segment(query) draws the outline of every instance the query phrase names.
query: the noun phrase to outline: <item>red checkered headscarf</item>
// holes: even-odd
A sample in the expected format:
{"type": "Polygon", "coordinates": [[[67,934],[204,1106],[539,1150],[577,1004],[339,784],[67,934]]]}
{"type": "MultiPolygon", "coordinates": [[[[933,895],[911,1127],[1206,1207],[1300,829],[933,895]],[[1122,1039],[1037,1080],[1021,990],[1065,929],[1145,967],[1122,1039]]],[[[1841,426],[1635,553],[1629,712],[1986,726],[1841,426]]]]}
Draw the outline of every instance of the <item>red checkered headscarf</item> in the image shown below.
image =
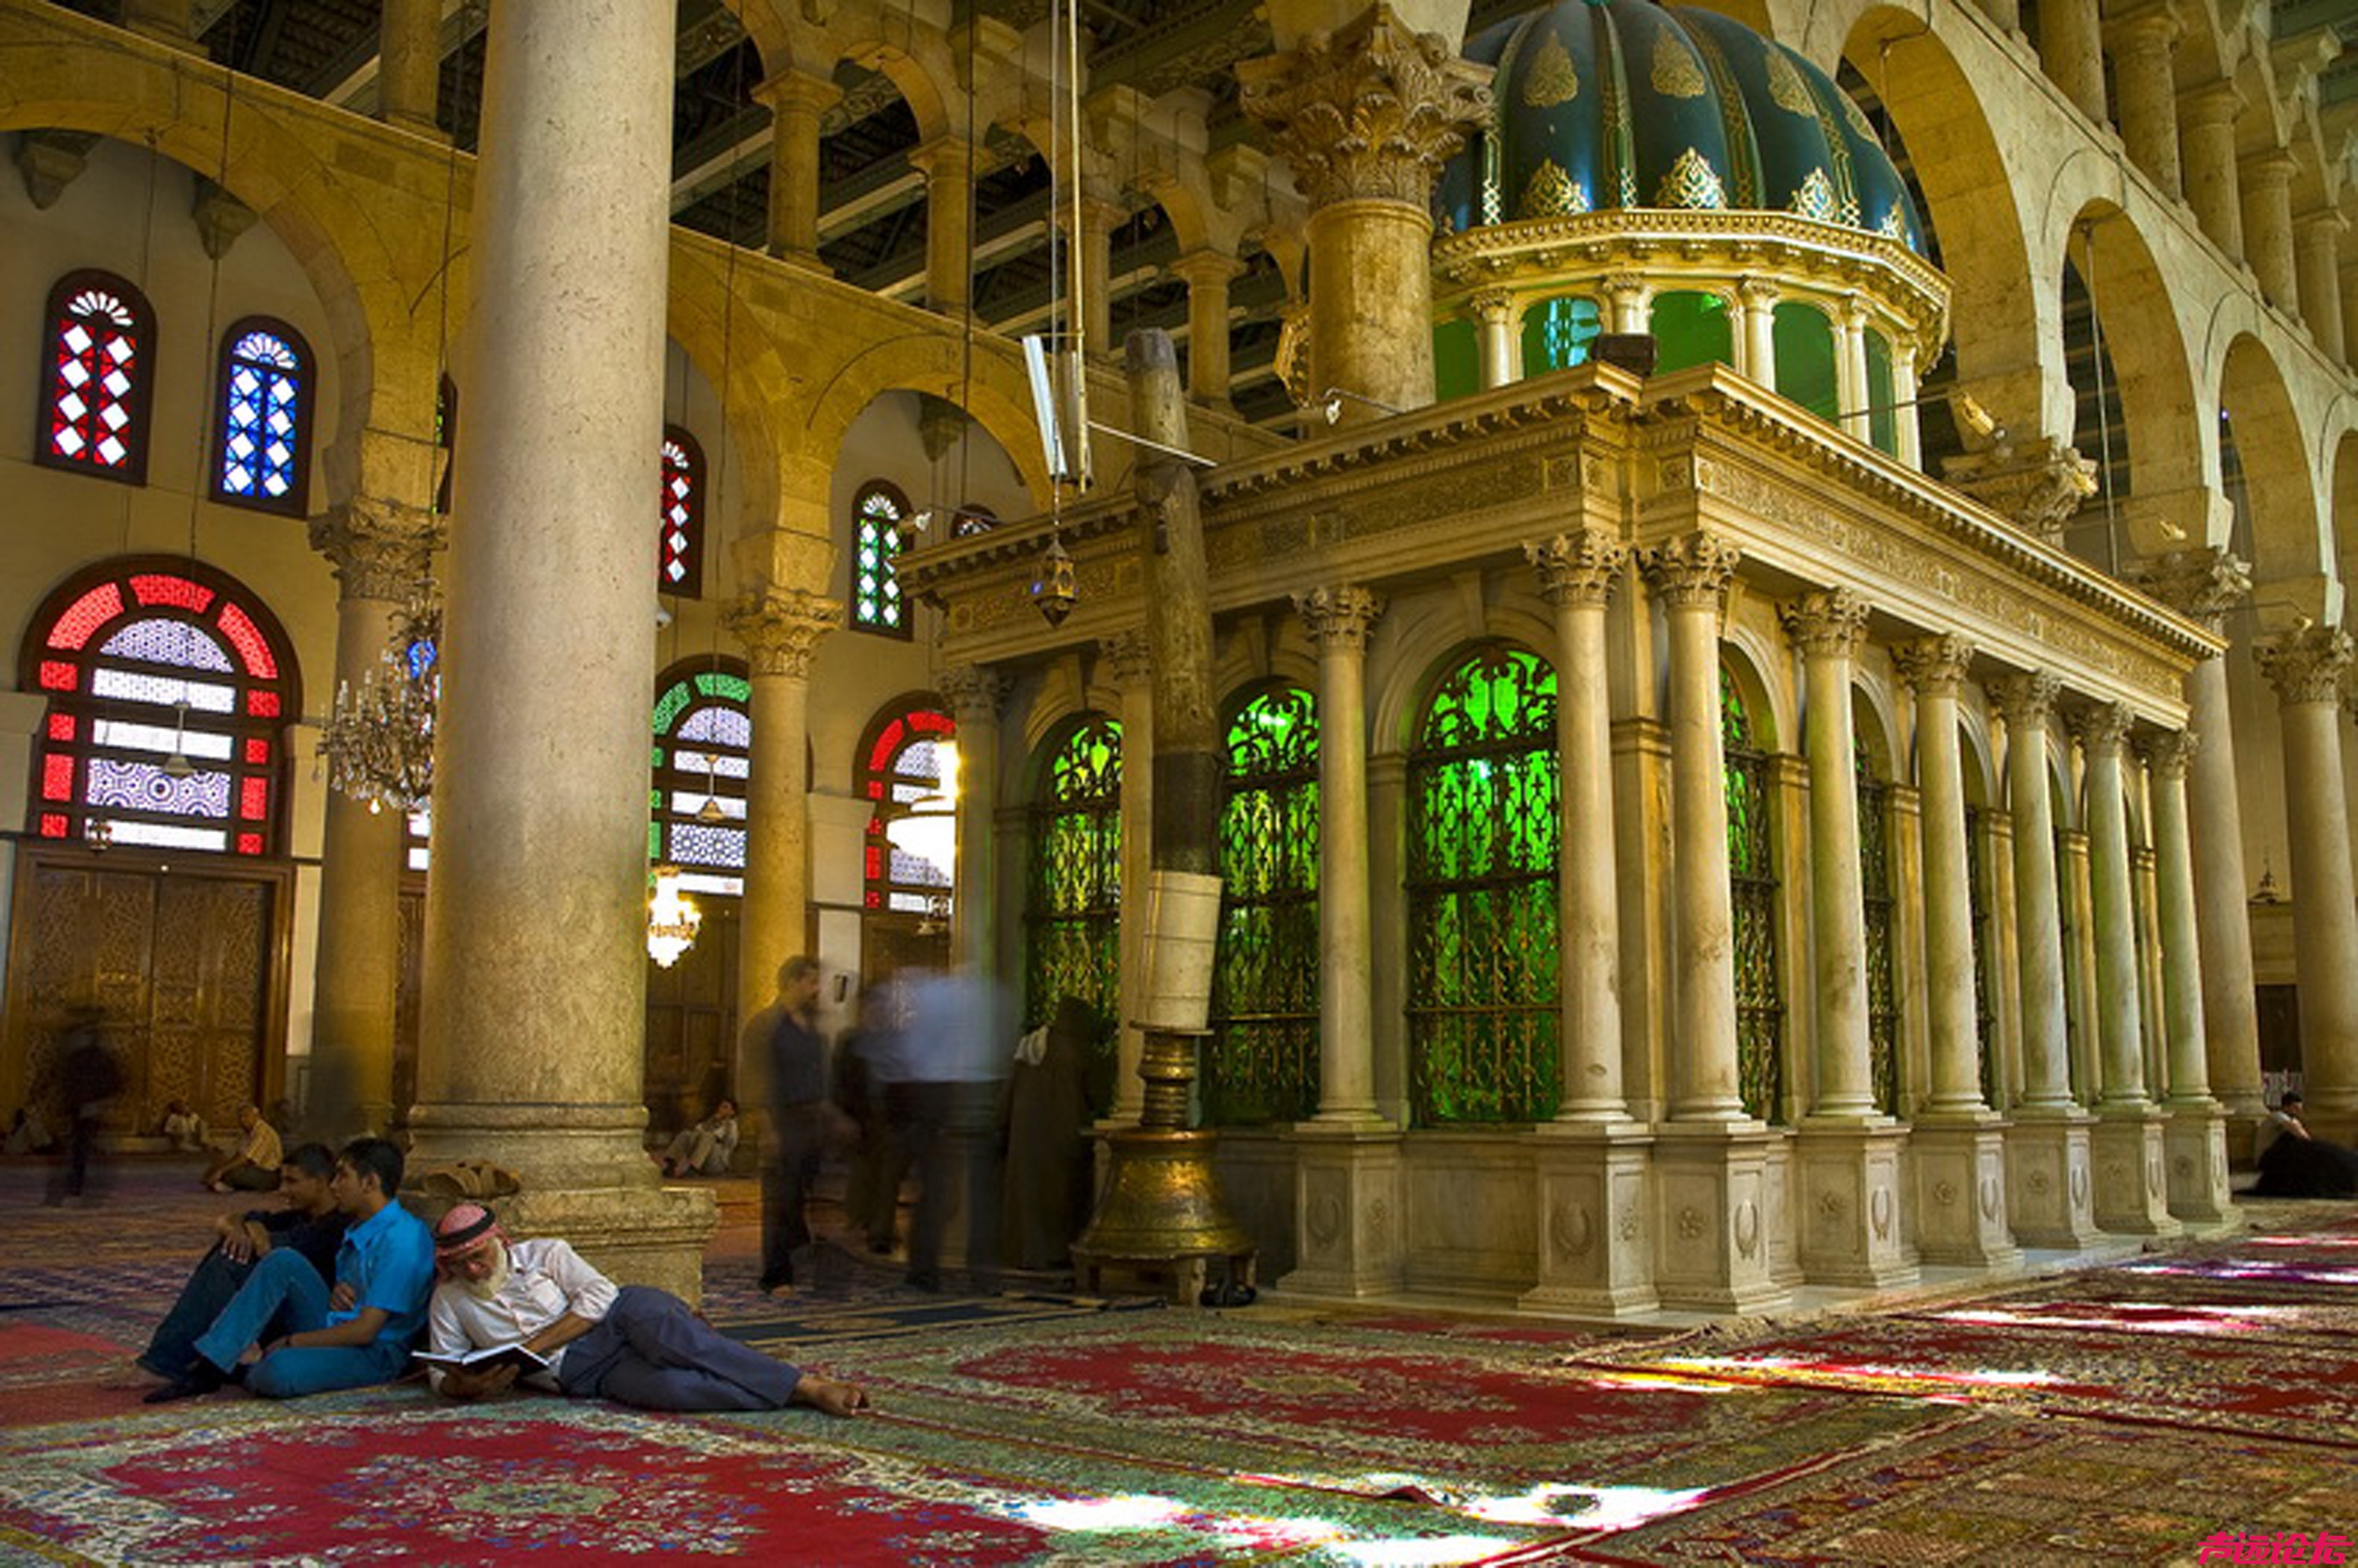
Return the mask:
{"type": "Polygon", "coordinates": [[[453,1265],[483,1249],[494,1237],[504,1245],[511,1244],[510,1238],[491,1210],[472,1203],[460,1203],[449,1210],[435,1228],[436,1273],[438,1279],[453,1279],[453,1265]]]}

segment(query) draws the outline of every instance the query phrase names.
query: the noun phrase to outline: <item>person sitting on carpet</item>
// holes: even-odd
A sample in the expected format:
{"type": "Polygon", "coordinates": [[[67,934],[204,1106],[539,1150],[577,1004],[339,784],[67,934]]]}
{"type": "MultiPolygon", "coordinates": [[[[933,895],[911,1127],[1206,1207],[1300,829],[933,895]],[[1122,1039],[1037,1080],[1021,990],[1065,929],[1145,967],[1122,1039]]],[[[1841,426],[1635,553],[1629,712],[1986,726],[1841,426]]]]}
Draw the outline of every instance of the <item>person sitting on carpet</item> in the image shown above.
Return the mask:
{"type": "Polygon", "coordinates": [[[2304,1125],[2304,1098],[2299,1091],[2287,1091],[2269,1119],[2276,1136],[2258,1155],[2259,1182],[2252,1188],[2253,1195],[2277,1197],[2358,1197],[2358,1152],[2314,1137],[2304,1125]]]}
{"type": "MultiPolygon", "coordinates": [[[[489,1209],[465,1202],[450,1208],[435,1230],[435,1267],[438,1279],[429,1311],[430,1349],[440,1357],[521,1343],[549,1361],[546,1369],[530,1372],[526,1383],[577,1398],[602,1398],[643,1409],[687,1411],[776,1410],[795,1402],[844,1417],[868,1408],[867,1396],[858,1386],[812,1375],[723,1336],[674,1294],[646,1286],[617,1287],[560,1238],[512,1241],[489,1209]]],[[[471,1400],[509,1389],[518,1379],[514,1364],[483,1370],[428,1368],[436,1389],[449,1399],[471,1400]]]]}
{"type": "Polygon", "coordinates": [[[241,1369],[247,1389],[266,1398],[284,1398],[390,1381],[402,1375],[425,1319],[434,1274],[433,1237],[395,1198],[405,1169],[401,1150],[385,1140],[363,1137],[346,1144],[337,1162],[330,1187],[338,1207],[351,1221],[339,1245],[332,1292],[299,1252],[279,1248],[265,1256],[195,1346],[200,1357],[189,1374],[147,1394],[146,1402],[157,1403],[212,1392],[241,1369]],[[264,1337],[276,1329],[287,1330],[273,1341],[264,1337]]]}
{"type": "Polygon", "coordinates": [[[738,1145],[740,1130],[735,1102],[725,1096],[717,1101],[711,1116],[674,1136],[662,1161],[663,1174],[669,1179],[687,1175],[725,1176],[738,1145]]]}
{"type": "Polygon", "coordinates": [[[262,1259],[283,1248],[304,1257],[325,1287],[334,1273],[336,1254],[347,1224],[330,1187],[337,1167],[334,1154],[323,1144],[308,1143],[291,1151],[280,1173],[284,1206],[222,1216],[215,1223],[216,1242],[197,1265],[135,1364],[157,1377],[176,1382],[189,1376],[198,1364],[197,1339],[228,1305],[262,1259]]]}
{"type": "Polygon", "coordinates": [[[199,1152],[204,1148],[205,1131],[203,1121],[184,1100],[175,1098],[168,1103],[160,1129],[161,1134],[178,1152],[199,1152]]]}
{"type": "Polygon", "coordinates": [[[255,1105],[247,1104],[239,1110],[239,1121],[246,1138],[234,1152],[210,1165],[200,1181],[217,1194],[233,1190],[267,1191],[276,1188],[284,1156],[278,1133],[255,1105]]]}
{"type": "Polygon", "coordinates": [[[0,1143],[0,1152],[9,1155],[21,1155],[48,1152],[55,1144],[36,1107],[25,1106],[16,1110],[5,1136],[5,1143],[0,1143]]]}

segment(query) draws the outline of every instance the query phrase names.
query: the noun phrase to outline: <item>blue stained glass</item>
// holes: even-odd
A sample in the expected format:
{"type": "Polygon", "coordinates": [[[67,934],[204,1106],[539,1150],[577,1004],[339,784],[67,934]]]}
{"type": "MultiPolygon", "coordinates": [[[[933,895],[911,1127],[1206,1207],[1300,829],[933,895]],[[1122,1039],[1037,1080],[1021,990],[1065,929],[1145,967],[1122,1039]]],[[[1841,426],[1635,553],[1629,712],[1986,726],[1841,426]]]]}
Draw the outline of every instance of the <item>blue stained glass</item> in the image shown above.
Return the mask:
{"type": "Polygon", "coordinates": [[[231,350],[226,380],[219,490],[224,495],[276,501],[292,494],[297,478],[302,360],[290,344],[273,333],[258,330],[243,334],[231,350]]]}

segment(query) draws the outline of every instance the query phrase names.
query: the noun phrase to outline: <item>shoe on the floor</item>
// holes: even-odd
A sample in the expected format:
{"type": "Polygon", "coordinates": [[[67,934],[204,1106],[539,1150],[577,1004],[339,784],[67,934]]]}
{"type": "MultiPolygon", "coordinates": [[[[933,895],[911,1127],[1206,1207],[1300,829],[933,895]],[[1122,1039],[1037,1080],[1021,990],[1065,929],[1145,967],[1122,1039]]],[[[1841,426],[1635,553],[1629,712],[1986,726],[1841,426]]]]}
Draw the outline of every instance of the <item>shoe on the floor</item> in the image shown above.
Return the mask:
{"type": "Polygon", "coordinates": [[[143,1396],[143,1404],[160,1404],[211,1394],[223,1387],[225,1380],[222,1374],[208,1363],[201,1363],[187,1375],[156,1389],[143,1396]]]}

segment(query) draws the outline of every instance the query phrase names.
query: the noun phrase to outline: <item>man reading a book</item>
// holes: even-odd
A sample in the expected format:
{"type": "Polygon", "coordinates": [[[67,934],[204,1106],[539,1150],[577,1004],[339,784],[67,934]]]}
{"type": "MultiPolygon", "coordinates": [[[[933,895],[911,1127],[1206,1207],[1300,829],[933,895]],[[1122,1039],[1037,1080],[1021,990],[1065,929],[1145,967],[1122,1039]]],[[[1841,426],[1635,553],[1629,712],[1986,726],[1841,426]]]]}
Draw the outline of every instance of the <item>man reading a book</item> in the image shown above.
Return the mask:
{"type": "Polygon", "coordinates": [[[579,1398],[602,1398],[643,1409],[686,1411],[763,1411],[800,1403],[845,1417],[867,1407],[866,1394],[855,1385],[811,1375],[724,1337],[674,1294],[646,1286],[617,1287],[560,1238],[513,1241],[486,1207],[461,1202],[446,1215],[435,1231],[437,1285],[428,1309],[429,1349],[421,1356],[439,1393],[465,1400],[506,1390],[518,1382],[579,1398]]]}

